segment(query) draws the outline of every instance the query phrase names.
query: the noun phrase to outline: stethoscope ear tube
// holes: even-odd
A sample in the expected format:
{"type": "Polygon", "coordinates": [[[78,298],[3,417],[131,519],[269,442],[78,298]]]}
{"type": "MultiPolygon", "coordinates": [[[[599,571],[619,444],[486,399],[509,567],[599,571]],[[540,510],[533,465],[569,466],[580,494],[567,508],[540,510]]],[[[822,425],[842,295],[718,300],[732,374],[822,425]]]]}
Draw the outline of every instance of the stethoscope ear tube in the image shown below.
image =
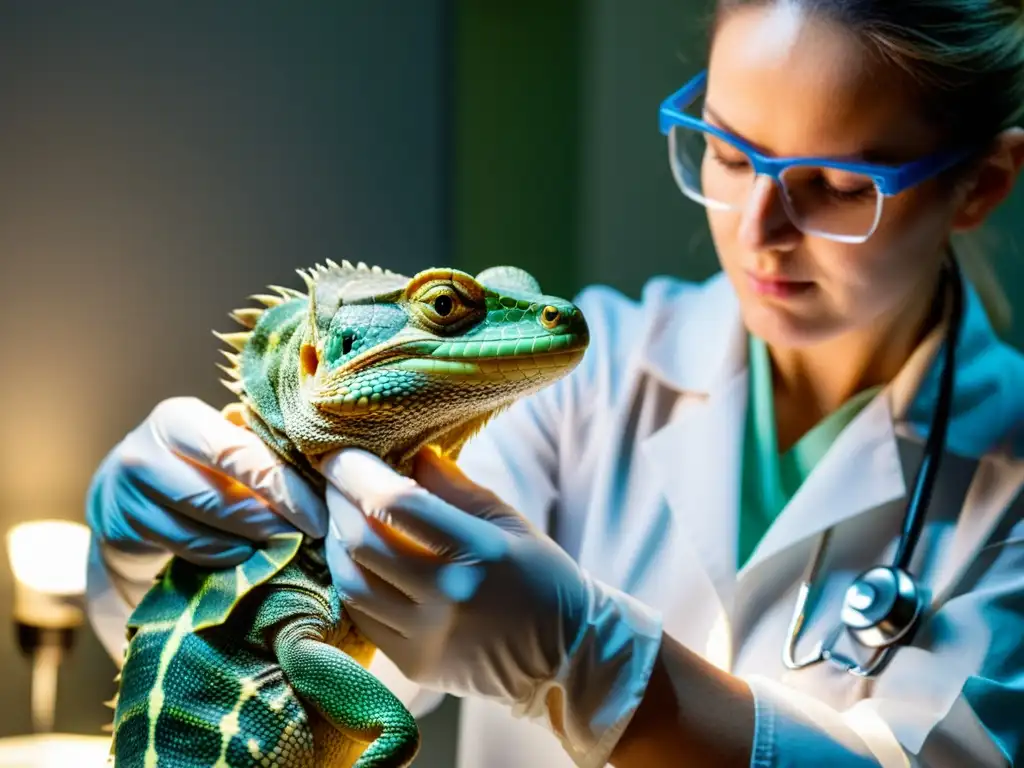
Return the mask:
{"type": "Polygon", "coordinates": [[[950,323],[944,345],[940,386],[935,409],[926,440],[922,461],[917,473],[913,491],[908,505],[900,540],[893,562],[893,567],[907,572],[921,533],[945,446],[953,399],[956,367],[956,354],[963,317],[963,280],[957,260],[951,254],[947,268],[952,288],[950,323]]]}

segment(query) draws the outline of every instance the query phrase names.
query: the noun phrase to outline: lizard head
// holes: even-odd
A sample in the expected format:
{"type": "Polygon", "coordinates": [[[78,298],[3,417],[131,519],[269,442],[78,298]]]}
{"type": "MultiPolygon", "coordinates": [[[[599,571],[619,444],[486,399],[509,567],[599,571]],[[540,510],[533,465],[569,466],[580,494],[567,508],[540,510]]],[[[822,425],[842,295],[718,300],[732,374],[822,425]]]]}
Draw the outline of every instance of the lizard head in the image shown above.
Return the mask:
{"type": "Polygon", "coordinates": [[[301,272],[308,289],[307,297],[291,296],[259,317],[242,347],[240,380],[231,385],[268,425],[275,426],[304,455],[311,458],[342,446],[360,446],[377,454],[401,470],[407,469],[418,449],[428,445],[455,459],[463,444],[498,411],[568,374],[580,362],[589,342],[587,324],[579,309],[565,299],[544,295],[531,275],[514,267],[495,267],[474,276],[455,269],[433,267],[409,278],[373,267],[329,264],[301,272]],[[290,335],[281,330],[292,324],[290,335]]]}

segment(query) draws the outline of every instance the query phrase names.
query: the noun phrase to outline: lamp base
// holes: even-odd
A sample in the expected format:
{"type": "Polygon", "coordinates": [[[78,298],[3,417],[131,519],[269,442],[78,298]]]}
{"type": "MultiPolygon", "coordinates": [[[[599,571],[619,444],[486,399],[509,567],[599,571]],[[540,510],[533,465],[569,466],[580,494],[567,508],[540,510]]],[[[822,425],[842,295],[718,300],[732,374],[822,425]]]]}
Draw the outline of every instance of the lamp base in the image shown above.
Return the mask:
{"type": "Polygon", "coordinates": [[[15,626],[18,645],[23,654],[29,657],[32,663],[31,686],[32,731],[37,734],[51,733],[54,726],[59,670],[64,654],[73,647],[75,629],[70,627],[42,627],[15,620],[15,626]]]}
{"type": "Polygon", "coordinates": [[[33,657],[42,647],[56,647],[65,653],[71,650],[74,644],[75,634],[75,628],[67,627],[53,628],[36,626],[19,621],[15,621],[15,632],[17,644],[22,654],[28,657],[33,657]]]}

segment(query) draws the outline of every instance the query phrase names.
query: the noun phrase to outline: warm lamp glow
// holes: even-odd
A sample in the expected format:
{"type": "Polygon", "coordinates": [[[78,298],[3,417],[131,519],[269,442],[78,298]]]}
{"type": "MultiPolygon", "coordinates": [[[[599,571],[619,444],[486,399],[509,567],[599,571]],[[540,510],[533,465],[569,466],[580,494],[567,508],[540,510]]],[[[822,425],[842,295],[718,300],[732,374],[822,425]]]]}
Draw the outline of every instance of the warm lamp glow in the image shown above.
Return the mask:
{"type": "Polygon", "coordinates": [[[0,768],[102,768],[108,764],[107,758],[110,750],[110,737],[55,734],[43,736],[23,736],[0,739],[0,768]]]}
{"type": "Polygon", "coordinates": [[[85,525],[73,521],[57,520],[41,520],[22,523],[13,527],[7,534],[7,545],[12,571],[17,582],[39,593],[58,596],[74,596],[84,594],[85,590],[90,531],[85,525]]]}

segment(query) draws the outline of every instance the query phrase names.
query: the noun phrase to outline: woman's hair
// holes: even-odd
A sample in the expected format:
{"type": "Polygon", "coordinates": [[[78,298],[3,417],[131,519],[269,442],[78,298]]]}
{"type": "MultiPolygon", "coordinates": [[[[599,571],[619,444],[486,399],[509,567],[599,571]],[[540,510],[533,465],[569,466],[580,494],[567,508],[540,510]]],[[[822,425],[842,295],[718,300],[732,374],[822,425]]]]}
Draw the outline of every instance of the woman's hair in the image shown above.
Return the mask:
{"type": "MultiPolygon", "coordinates": [[[[1024,114],[1024,0],[716,0],[713,30],[724,14],[737,7],[787,3],[833,21],[855,33],[870,52],[902,70],[912,84],[920,109],[943,133],[947,146],[987,145],[1001,130],[1019,124],[1024,114]]],[[[1009,326],[1009,303],[990,264],[976,246],[966,254],[958,246],[958,258],[984,304],[991,323],[1001,331],[1009,326]]]]}

